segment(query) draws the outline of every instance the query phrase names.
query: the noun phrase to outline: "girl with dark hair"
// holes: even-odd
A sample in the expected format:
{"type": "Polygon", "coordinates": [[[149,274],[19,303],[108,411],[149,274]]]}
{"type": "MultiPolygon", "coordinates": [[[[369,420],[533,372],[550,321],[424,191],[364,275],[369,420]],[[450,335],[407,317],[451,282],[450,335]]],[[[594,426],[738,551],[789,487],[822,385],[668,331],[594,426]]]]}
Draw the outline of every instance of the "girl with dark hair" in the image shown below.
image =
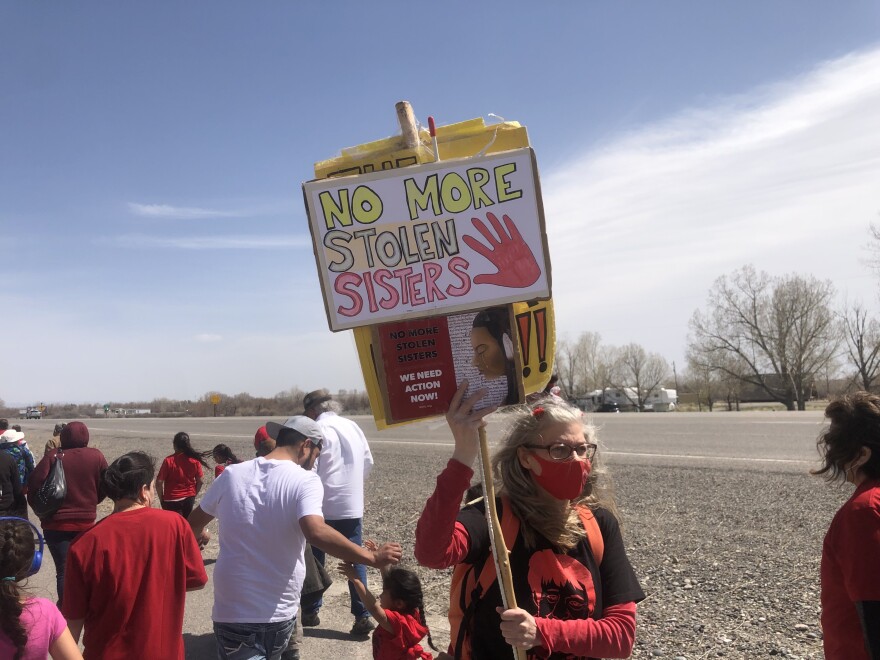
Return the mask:
{"type": "Polygon", "coordinates": [[[175,453],[165,458],[159,471],[156,487],[159,500],[163,509],[177,512],[186,519],[192,511],[195,500],[203,485],[203,467],[208,467],[203,455],[192,448],[189,435],[185,432],[178,432],[173,439],[173,445],[175,453]]]}
{"type": "Polygon", "coordinates": [[[16,518],[0,518],[0,657],[15,660],[45,660],[49,655],[54,660],[82,660],[82,656],[68,628],[65,620],[54,603],[44,598],[28,597],[18,584],[40,568],[35,562],[34,530],[27,520],[16,518]]]}
{"type": "Polygon", "coordinates": [[[214,470],[214,477],[216,480],[225,469],[229,465],[241,463],[241,461],[227,445],[223,444],[217,444],[211,452],[212,457],[216,464],[214,470]]]}
{"type": "Polygon", "coordinates": [[[110,465],[103,475],[104,489],[115,504],[113,512],[76,540],[69,549],[66,579],[67,588],[62,608],[75,641],[84,629],[84,657],[106,660],[128,660],[133,657],[184,659],[182,634],[185,592],[202,588],[208,581],[199,547],[189,525],[180,515],[152,507],[154,496],[153,479],[155,468],[151,457],[141,452],[131,452],[120,457],[110,465]]]}
{"type": "Polygon", "coordinates": [[[511,337],[509,313],[507,307],[492,307],[481,311],[474,316],[470,338],[473,354],[473,365],[484,379],[489,380],[506,378],[507,393],[500,405],[510,405],[518,403],[520,399],[517,389],[516,368],[514,358],[514,345],[511,337]]]}
{"type": "MultiPolygon", "coordinates": [[[[433,656],[421,647],[420,642],[426,635],[431,648],[436,651],[425,618],[423,593],[419,578],[414,572],[400,568],[382,570],[383,588],[378,601],[361,580],[354,565],[346,562],[339,562],[339,569],[351,582],[368,611],[373,615],[378,626],[373,633],[373,660],[396,660],[403,658],[414,660],[432,660],[433,656]]],[[[375,543],[368,541],[364,545],[369,549],[376,549],[375,543]]]]}
{"type": "Polygon", "coordinates": [[[835,515],[824,540],[821,564],[821,618],[825,657],[830,660],[857,660],[880,657],[880,517],[880,396],[866,392],[857,392],[829,403],[824,413],[831,423],[816,442],[823,459],[823,466],[812,474],[823,475],[830,481],[842,481],[855,485],[855,492],[835,515]]]}

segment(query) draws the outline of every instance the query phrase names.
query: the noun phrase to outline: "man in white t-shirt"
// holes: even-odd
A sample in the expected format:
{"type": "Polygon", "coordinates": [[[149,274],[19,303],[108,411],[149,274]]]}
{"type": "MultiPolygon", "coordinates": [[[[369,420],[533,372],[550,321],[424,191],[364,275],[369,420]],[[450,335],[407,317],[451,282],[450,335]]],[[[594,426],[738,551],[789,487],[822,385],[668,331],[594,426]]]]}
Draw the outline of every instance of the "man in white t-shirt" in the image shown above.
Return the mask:
{"type": "MultiPolygon", "coordinates": [[[[306,394],[303,401],[304,415],[316,421],[324,437],[324,447],[316,469],[324,487],[323,509],[326,522],[356,545],[362,544],[362,523],[364,507],[364,481],[368,476],[373,465],[373,458],[365,435],[356,423],[339,415],[341,407],[325,388],[306,394]]],[[[370,615],[350,581],[349,584],[351,611],[355,619],[350,633],[356,635],[367,635],[375,626],[370,615]]],[[[302,622],[303,626],[315,626],[320,624],[318,613],[323,602],[319,600],[310,611],[303,611],[302,622]]],[[[361,582],[366,583],[366,571],[364,565],[356,565],[361,582]]],[[[324,564],[324,553],[318,548],[313,548],[313,554],[320,563],[324,564]]]]}
{"type": "Polygon", "coordinates": [[[188,519],[201,544],[210,539],[205,527],[215,516],[220,522],[219,553],[214,572],[214,604],[212,614],[220,659],[239,660],[255,658],[278,659],[285,649],[295,623],[305,571],[304,550],[306,542],[346,561],[381,567],[398,562],[401,552],[399,544],[386,544],[373,552],[354,544],[324,522],[322,510],[323,488],[319,477],[312,469],[322,450],[323,436],[317,424],[307,417],[293,416],[282,425],[272,422],[266,424],[268,435],[276,441],[276,448],[266,456],[228,467],[213,483],[188,519]],[[253,557],[268,553],[274,558],[272,562],[254,562],[253,557]]]}

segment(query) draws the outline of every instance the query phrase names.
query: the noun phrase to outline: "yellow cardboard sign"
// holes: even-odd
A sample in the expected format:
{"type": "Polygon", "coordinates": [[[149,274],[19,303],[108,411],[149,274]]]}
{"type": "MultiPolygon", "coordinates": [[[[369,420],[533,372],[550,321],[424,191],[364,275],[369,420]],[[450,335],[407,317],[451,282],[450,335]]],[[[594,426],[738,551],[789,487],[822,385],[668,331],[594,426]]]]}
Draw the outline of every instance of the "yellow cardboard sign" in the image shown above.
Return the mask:
{"type": "MultiPolygon", "coordinates": [[[[555,350],[555,322],[552,300],[530,302],[518,302],[513,305],[525,394],[539,392],[545,387],[552,373],[555,350]]],[[[423,129],[419,133],[420,143],[414,148],[406,148],[400,135],[344,149],[339,157],[315,163],[315,178],[322,178],[371,173],[435,160],[428,131],[423,129]]],[[[463,158],[529,147],[527,130],[517,122],[507,122],[486,126],[483,119],[479,118],[436,128],[438,149],[441,159],[463,158]]],[[[381,386],[374,358],[374,345],[370,327],[360,327],[353,330],[364,379],[377,427],[381,429],[389,426],[385,417],[381,386]]]]}

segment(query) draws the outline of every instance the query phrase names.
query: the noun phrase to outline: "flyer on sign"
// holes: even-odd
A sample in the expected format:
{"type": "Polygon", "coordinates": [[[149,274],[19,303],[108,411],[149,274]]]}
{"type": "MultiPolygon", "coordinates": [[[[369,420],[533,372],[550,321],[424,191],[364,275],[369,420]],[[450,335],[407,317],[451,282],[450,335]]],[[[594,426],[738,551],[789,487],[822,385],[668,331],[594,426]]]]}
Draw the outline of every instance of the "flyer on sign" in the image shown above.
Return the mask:
{"type": "Polygon", "coordinates": [[[385,383],[383,394],[384,419],[389,423],[398,423],[445,413],[459,382],[469,380],[469,394],[483,388],[487,393],[475,408],[510,405],[522,402],[524,395],[522,384],[520,356],[515,347],[516,338],[511,306],[491,307],[473,312],[381,324],[373,327],[380,380],[385,383]]]}
{"type": "Polygon", "coordinates": [[[400,320],[474,310],[520,301],[550,298],[551,279],[539,183],[533,150],[525,148],[485,156],[425,164],[371,174],[318,180],[302,184],[329,325],[334,331],[400,320]]]}

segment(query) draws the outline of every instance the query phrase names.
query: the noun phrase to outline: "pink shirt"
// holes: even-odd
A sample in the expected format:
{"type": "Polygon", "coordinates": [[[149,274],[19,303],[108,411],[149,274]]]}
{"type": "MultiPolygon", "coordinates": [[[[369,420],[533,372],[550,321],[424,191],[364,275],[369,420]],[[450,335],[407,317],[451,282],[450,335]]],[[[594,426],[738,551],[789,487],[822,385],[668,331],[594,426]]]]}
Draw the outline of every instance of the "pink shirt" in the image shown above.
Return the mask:
{"type": "MultiPolygon", "coordinates": [[[[49,648],[60,636],[67,627],[66,621],[54,603],[44,598],[31,598],[25,602],[20,621],[28,632],[28,639],[23,656],[23,660],[46,660],[49,653],[49,648]]],[[[15,647],[4,633],[0,630],[0,658],[12,658],[15,654],[15,647]]]]}

